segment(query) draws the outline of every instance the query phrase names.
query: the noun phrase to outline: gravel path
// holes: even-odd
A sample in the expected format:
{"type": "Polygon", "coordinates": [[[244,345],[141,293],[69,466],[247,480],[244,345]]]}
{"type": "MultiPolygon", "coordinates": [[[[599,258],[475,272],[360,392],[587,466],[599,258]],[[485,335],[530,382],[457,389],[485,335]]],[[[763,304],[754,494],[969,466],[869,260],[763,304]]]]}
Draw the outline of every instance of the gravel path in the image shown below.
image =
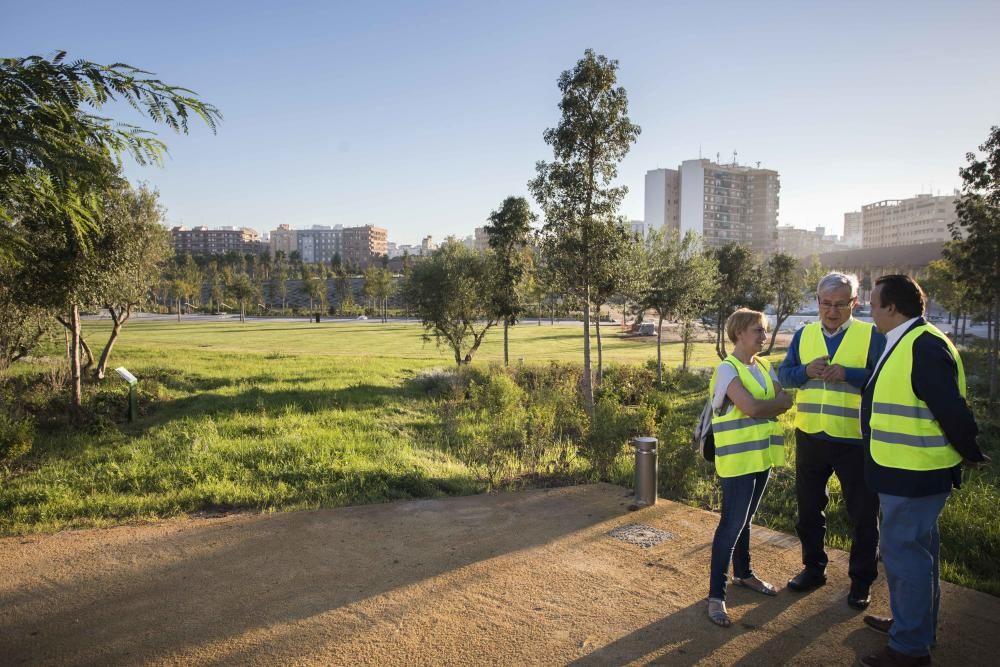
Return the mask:
{"type": "MultiPolygon", "coordinates": [[[[331,665],[607,664],[846,665],[883,645],[884,638],[863,627],[860,614],[846,607],[846,554],[835,552],[828,585],[806,596],[786,590],[770,599],[740,588],[731,591],[732,629],[715,628],[705,618],[708,558],[717,515],[668,502],[630,514],[625,488],[597,485],[293,513],[176,519],[155,524],[0,539],[0,665],[331,665]],[[611,538],[608,531],[634,521],[671,533],[663,544],[646,549],[611,538]]],[[[946,584],[936,665],[994,664],[991,646],[1000,629],[1000,599],[946,584]]],[[[792,537],[761,529],[755,531],[755,567],[761,576],[781,585],[799,569],[798,542],[792,537]]],[[[871,611],[887,613],[887,593],[880,579],[871,611]]]]}

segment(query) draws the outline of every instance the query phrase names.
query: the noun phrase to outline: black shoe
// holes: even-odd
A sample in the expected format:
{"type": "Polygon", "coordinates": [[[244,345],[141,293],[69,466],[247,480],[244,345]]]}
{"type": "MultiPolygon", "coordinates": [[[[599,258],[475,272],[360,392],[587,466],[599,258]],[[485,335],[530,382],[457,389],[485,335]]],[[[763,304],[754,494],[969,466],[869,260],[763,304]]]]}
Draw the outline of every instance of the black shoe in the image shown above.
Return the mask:
{"type": "Polygon", "coordinates": [[[876,616],[874,615],[866,615],[862,618],[865,625],[879,633],[884,634],[888,634],[893,622],[892,618],[876,616]]]}
{"type": "Polygon", "coordinates": [[[807,568],[788,581],[788,588],[798,592],[807,592],[826,584],[827,580],[825,574],[816,572],[807,568]]]}
{"type": "Polygon", "coordinates": [[[866,656],[860,659],[860,664],[865,667],[923,667],[931,665],[931,660],[929,655],[921,656],[909,656],[898,652],[886,646],[881,652],[866,656]]]}
{"type": "Polygon", "coordinates": [[[857,583],[852,583],[847,600],[848,606],[854,609],[863,611],[868,608],[871,602],[870,586],[857,583]]]}

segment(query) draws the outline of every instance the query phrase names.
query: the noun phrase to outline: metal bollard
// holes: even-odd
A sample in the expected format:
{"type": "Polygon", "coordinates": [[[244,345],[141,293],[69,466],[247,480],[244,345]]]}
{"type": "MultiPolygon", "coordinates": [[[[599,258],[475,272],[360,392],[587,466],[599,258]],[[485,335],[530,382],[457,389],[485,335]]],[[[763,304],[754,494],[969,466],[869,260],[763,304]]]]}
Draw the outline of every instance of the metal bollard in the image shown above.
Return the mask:
{"type": "Polygon", "coordinates": [[[652,437],[637,437],[632,440],[632,444],[635,448],[635,472],[634,491],[635,505],[640,506],[655,505],[657,497],[657,439],[652,437]]]}

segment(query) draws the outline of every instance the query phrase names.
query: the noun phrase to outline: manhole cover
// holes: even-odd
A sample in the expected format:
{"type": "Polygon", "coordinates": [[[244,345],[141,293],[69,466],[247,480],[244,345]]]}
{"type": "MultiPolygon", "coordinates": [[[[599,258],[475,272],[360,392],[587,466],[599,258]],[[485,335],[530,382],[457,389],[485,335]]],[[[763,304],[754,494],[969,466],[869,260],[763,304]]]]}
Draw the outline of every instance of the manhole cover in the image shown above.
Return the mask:
{"type": "Polygon", "coordinates": [[[609,536],[624,542],[637,545],[643,548],[648,548],[659,545],[673,537],[671,533],[645,525],[636,523],[630,523],[618,527],[608,532],[609,536]]]}

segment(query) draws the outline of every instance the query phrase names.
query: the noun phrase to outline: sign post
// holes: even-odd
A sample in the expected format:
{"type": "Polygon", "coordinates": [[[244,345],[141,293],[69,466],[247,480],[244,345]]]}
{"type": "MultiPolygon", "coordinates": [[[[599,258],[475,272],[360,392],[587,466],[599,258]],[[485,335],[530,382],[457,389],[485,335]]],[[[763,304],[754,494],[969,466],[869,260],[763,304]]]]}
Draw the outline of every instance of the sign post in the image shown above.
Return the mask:
{"type": "Polygon", "coordinates": [[[137,378],[133,375],[124,367],[119,367],[115,369],[117,374],[129,384],[129,422],[134,422],[137,417],[137,378]]]}

